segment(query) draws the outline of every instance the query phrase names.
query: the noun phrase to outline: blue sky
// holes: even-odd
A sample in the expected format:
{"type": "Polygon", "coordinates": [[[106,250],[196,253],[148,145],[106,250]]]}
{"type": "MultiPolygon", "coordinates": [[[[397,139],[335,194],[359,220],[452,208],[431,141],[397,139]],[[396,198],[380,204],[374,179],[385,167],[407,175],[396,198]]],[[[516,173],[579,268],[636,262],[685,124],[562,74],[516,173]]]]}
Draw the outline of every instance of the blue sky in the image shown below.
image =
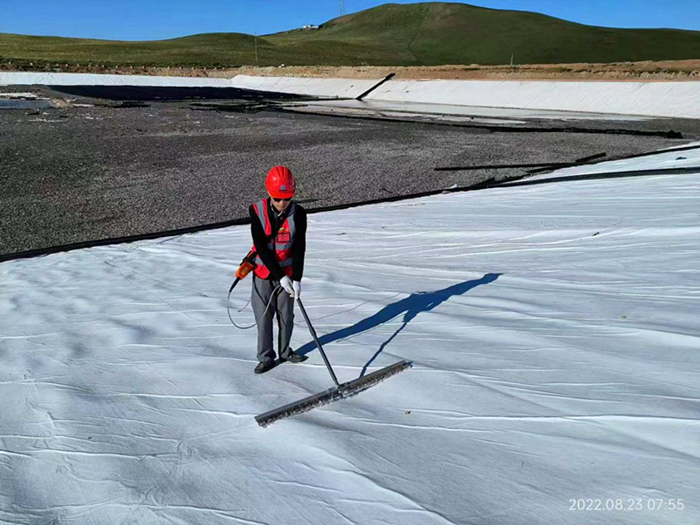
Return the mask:
{"type": "MultiPolygon", "coordinates": [[[[254,1],[232,0],[117,0],[113,2],[90,0],[34,0],[30,3],[13,0],[0,0],[0,32],[39,35],[67,36],[125,40],[148,40],[169,38],[207,32],[236,32],[266,34],[299,27],[305,24],[319,24],[339,15],[339,0],[258,0],[254,1]]],[[[694,30],[700,30],[700,0],[537,0],[476,0],[468,3],[485,7],[538,12],[584,24],[614,27],[665,27],[694,30]]],[[[347,14],[380,5],[386,2],[370,0],[344,0],[347,14]]],[[[394,3],[417,3],[413,1],[393,0],[394,3]]]]}

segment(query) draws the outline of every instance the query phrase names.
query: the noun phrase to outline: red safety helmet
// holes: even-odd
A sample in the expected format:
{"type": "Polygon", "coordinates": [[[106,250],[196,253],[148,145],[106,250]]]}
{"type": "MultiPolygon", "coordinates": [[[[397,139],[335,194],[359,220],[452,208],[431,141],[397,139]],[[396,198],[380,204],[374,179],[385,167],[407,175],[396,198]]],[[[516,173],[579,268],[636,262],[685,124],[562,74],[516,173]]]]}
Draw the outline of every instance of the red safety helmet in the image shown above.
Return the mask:
{"type": "Polygon", "coordinates": [[[287,167],[281,166],[275,166],[268,173],[265,184],[268,192],[270,196],[276,199],[289,199],[293,197],[295,193],[295,180],[293,174],[287,167]]]}

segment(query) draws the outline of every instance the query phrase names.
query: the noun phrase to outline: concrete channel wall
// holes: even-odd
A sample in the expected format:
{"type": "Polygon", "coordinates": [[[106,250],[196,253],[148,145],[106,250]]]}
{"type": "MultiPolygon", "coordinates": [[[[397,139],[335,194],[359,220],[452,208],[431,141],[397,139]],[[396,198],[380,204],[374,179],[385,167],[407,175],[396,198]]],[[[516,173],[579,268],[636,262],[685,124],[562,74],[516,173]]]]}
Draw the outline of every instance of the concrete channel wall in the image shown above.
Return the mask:
{"type": "MultiPolygon", "coordinates": [[[[700,81],[677,82],[541,81],[482,81],[460,80],[402,81],[393,80],[383,84],[366,96],[364,100],[376,102],[403,102],[534,110],[550,110],[589,113],[662,117],[700,118],[700,81]]],[[[354,97],[376,84],[381,80],[322,79],[238,76],[232,79],[242,87],[279,92],[332,97],[354,97]],[[363,87],[358,91],[359,81],[363,87]]]]}
{"type": "Polygon", "coordinates": [[[231,88],[231,79],[159,76],[94,74],[68,73],[18,72],[0,72],[0,86],[15,85],[77,86],[117,86],[140,87],[184,87],[207,88],[231,88]]]}
{"type": "MultiPolygon", "coordinates": [[[[372,101],[428,103],[469,106],[581,112],[608,114],[687,118],[700,118],[700,81],[677,82],[541,81],[490,81],[450,80],[410,81],[393,80],[383,84],[369,94],[364,100],[372,101]]],[[[0,85],[110,86],[159,87],[206,87],[235,88],[330,98],[355,98],[380,82],[380,79],[331,79],[288,77],[258,77],[239,75],[231,79],[124,75],[109,75],[54,73],[0,73],[0,85]]]]}
{"type": "Polygon", "coordinates": [[[597,81],[593,82],[553,81],[454,81],[437,80],[433,81],[392,81],[384,84],[367,96],[365,100],[380,101],[434,103],[473,106],[584,112],[665,117],[700,118],[700,81],[676,82],[617,82],[597,81]]]}
{"type": "Polygon", "coordinates": [[[237,75],[231,81],[234,88],[248,89],[262,91],[332,98],[356,98],[382,80],[350,79],[305,78],[295,77],[258,77],[243,75],[237,75]]]}
{"type": "Polygon", "coordinates": [[[0,86],[15,85],[80,86],[162,87],[225,88],[234,88],[331,98],[355,98],[376,84],[381,80],[359,80],[282,77],[258,77],[239,75],[233,78],[210,78],[161,76],[64,73],[5,72],[0,74],[0,86]]]}

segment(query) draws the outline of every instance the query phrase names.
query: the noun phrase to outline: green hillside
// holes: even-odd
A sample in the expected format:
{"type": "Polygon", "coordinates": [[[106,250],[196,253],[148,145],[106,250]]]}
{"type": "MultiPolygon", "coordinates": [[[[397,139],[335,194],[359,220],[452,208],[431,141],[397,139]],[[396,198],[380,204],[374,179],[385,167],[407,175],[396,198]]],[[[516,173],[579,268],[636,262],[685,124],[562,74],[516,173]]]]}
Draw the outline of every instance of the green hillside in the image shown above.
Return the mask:
{"type": "MultiPolygon", "coordinates": [[[[700,59],[700,32],[665,29],[617,29],[587,26],[529,12],[495,10],[454,3],[422,3],[405,5],[389,4],[329,21],[317,30],[296,30],[257,38],[258,65],[389,65],[406,66],[479,63],[485,65],[508,64],[512,55],[518,64],[700,59]]],[[[161,41],[125,42],[0,34],[0,63],[12,60],[80,64],[182,66],[231,66],[255,64],[255,37],[236,33],[216,33],[161,41]]]]}

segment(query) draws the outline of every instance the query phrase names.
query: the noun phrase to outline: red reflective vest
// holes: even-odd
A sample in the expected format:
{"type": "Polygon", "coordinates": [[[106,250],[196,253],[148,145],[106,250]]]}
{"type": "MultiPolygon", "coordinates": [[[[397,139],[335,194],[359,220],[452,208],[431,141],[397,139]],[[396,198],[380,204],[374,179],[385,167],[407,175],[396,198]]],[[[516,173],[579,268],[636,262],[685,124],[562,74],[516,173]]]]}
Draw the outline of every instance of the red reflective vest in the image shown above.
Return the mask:
{"type": "MultiPolygon", "coordinates": [[[[294,215],[295,209],[295,204],[291,202],[285,221],[274,236],[269,215],[269,198],[265,198],[254,205],[254,208],[267,237],[270,239],[267,245],[268,249],[274,252],[278,263],[287,276],[291,278],[293,269],[292,249],[295,231],[294,215]]],[[[255,275],[261,279],[265,279],[269,277],[270,273],[269,269],[265,266],[261,258],[256,254],[255,261],[257,265],[254,271],[255,275]]],[[[251,251],[256,252],[254,244],[251,251]]]]}

